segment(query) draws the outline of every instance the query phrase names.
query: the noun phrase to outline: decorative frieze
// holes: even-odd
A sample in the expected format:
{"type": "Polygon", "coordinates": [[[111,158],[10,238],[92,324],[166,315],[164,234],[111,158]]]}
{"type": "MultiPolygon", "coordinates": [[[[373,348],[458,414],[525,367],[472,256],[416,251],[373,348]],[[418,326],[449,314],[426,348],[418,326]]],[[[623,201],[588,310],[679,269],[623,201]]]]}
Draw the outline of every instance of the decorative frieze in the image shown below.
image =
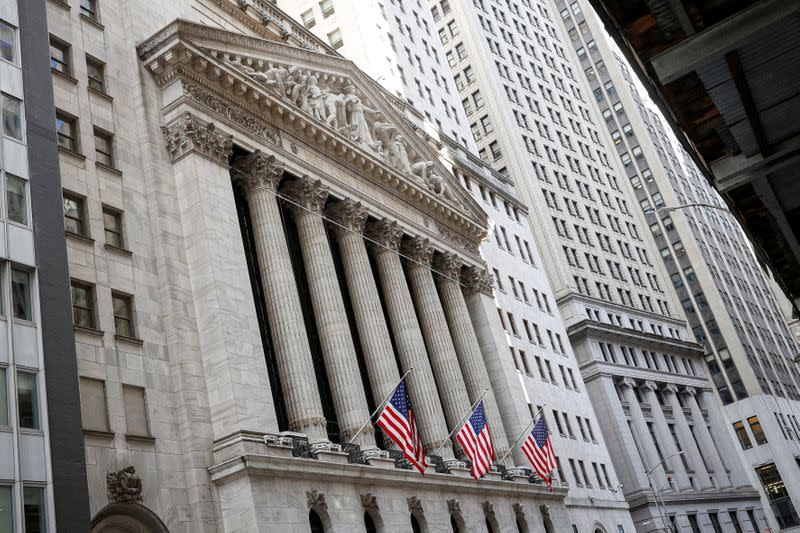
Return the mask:
{"type": "Polygon", "coordinates": [[[194,151],[214,161],[227,166],[232,150],[232,136],[216,130],[214,123],[206,122],[187,112],[171,123],[161,128],[165,137],[166,147],[172,162],[176,162],[189,153],[194,151]]]}
{"type": "Polygon", "coordinates": [[[486,268],[482,269],[475,266],[470,266],[462,269],[462,282],[469,291],[482,293],[488,296],[493,296],[493,274],[486,268]]]}
{"type": "Polygon", "coordinates": [[[276,191],[283,177],[284,169],[284,163],[276,159],[274,155],[268,155],[258,150],[250,154],[236,159],[233,166],[236,171],[234,175],[235,182],[247,191],[255,189],[266,189],[272,191],[276,191]]]}

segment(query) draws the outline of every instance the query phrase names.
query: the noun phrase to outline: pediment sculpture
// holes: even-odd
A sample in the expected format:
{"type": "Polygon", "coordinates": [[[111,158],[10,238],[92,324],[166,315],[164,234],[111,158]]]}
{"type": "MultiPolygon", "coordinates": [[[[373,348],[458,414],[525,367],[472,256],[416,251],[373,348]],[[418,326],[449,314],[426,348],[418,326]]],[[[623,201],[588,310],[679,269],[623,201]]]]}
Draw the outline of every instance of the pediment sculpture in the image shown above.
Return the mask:
{"type": "Polygon", "coordinates": [[[370,151],[383,161],[416,184],[451,202],[460,203],[446,179],[435,172],[434,162],[421,157],[401,133],[396,125],[388,121],[384,114],[363,95],[356,86],[340,76],[320,76],[313,72],[294,66],[273,65],[259,70],[257,65],[245,59],[227,61],[230,65],[265,87],[276,96],[294,105],[318,122],[326,125],[358,145],[370,151]]]}

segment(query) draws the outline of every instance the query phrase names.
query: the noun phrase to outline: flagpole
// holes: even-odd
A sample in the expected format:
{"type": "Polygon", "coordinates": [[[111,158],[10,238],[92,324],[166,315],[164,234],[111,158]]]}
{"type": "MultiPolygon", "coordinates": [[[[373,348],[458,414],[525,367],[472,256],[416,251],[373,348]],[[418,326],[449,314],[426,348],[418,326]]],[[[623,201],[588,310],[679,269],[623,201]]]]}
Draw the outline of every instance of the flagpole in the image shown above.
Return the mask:
{"type": "Polygon", "coordinates": [[[474,410],[480,402],[484,396],[489,390],[489,388],[486,388],[475,402],[450,433],[446,439],[442,443],[435,451],[428,455],[436,455],[445,445],[450,439],[455,432],[462,426],[465,421],[474,410]]]}
{"type": "Polygon", "coordinates": [[[514,443],[510,446],[508,450],[504,455],[497,463],[501,464],[519,443],[523,436],[527,433],[529,428],[535,423],[539,416],[543,411],[544,407],[541,407],[518,437],[514,443]]]}
{"type": "Polygon", "coordinates": [[[402,383],[405,378],[410,372],[414,370],[414,367],[410,367],[403,375],[399,381],[373,412],[367,420],[353,436],[348,442],[348,444],[352,444],[358,435],[371,423],[373,418],[385,405],[393,395],[398,386],[402,383]]]}

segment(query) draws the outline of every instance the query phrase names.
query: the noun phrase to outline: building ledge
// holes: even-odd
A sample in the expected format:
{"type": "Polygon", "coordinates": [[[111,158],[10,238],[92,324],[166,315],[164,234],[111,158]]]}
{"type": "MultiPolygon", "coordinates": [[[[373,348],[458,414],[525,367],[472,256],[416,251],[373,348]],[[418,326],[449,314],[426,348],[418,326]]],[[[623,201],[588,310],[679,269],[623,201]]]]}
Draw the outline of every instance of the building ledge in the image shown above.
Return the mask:
{"type": "Polygon", "coordinates": [[[78,84],[78,80],[71,75],[60,71],[55,69],[51,69],[51,73],[57,77],[64,79],[71,83],[76,85],[78,84]]]}
{"type": "Polygon", "coordinates": [[[122,248],[106,243],[104,246],[106,250],[111,252],[129,257],[134,253],[130,250],[122,248]]]}
{"type": "Polygon", "coordinates": [[[621,327],[614,325],[585,319],[568,327],[567,332],[571,341],[578,340],[591,336],[608,341],[626,343],[634,343],[638,346],[642,346],[655,351],[665,351],[672,354],[693,357],[700,357],[706,352],[701,345],[692,341],[660,336],[655,334],[621,327]]]}
{"type": "Polygon", "coordinates": [[[95,164],[97,168],[101,169],[113,174],[120,176],[122,176],[122,170],[119,169],[105,164],[97,161],[95,161],[95,164]]]}
{"type": "Polygon", "coordinates": [[[81,162],[85,162],[86,157],[84,155],[59,145],[58,150],[60,154],[63,154],[80,161],[81,162]]]}
{"type": "Polygon", "coordinates": [[[150,436],[140,435],[126,434],[125,437],[127,441],[137,442],[150,444],[154,444],[156,440],[155,437],[150,436]]]}
{"type": "Polygon", "coordinates": [[[72,10],[71,9],[70,5],[65,1],[63,0],[51,0],[51,2],[59,7],[68,11],[72,10]]]}
{"type": "Polygon", "coordinates": [[[112,101],[113,103],[113,97],[110,95],[106,93],[93,88],[91,86],[87,87],[87,91],[91,94],[95,95],[100,98],[104,99],[111,103],[112,101]]]}
{"type": "Polygon", "coordinates": [[[94,19],[88,16],[82,12],[80,15],[80,19],[83,21],[88,23],[93,26],[102,31],[106,30],[105,29],[104,25],[97,20],[94,19]]]}
{"type": "Polygon", "coordinates": [[[121,342],[135,345],[142,346],[144,341],[138,338],[125,336],[123,335],[115,334],[114,338],[117,342],[121,342]]]}
{"type": "Polygon", "coordinates": [[[87,429],[83,429],[84,436],[89,437],[101,438],[106,439],[113,439],[116,433],[109,431],[95,430],[87,429]]]}
{"type": "Polygon", "coordinates": [[[88,236],[82,235],[71,231],[65,230],[65,234],[69,239],[78,241],[82,242],[86,244],[92,245],[96,242],[94,239],[88,236]]]}
{"type": "Polygon", "coordinates": [[[98,329],[77,325],[73,325],[74,332],[83,333],[98,337],[102,337],[105,333],[103,331],[98,329]]]}

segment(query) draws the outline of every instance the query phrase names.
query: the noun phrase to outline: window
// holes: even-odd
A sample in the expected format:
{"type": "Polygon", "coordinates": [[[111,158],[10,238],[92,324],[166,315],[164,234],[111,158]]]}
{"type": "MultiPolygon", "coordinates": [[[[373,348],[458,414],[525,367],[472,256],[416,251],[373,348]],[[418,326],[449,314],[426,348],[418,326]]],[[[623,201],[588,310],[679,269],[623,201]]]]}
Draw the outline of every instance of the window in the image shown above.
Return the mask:
{"type": "Polygon", "coordinates": [[[80,0],[80,9],[81,15],[85,16],[90,19],[96,21],[98,20],[97,5],[97,0],[80,0]]]}
{"type": "Polygon", "coordinates": [[[73,323],[77,326],[94,329],[95,327],[95,310],[94,289],[92,285],[74,281],[71,284],[71,295],[73,311],[73,323]]]}
{"type": "Polygon", "coordinates": [[[37,378],[36,374],[26,372],[18,371],[17,376],[18,423],[21,428],[40,429],[40,422],[38,408],[38,395],[37,378]]]}
{"type": "MultiPolygon", "coordinates": [[[[4,367],[0,367],[0,425],[5,426],[9,426],[7,387],[7,369],[4,367]]],[[[0,525],[2,525],[2,512],[0,509],[0,525]]],[[[0,531],[5,531],[1,526],[0,531]]]]}
{"type": "Polygon", "coordinates": [[[85,198],[81,197],[65,192],[63,198],[63,203],[65,222],[65,228],[67,232],[88,237],[89,235],[88,226],[86,223],[85,198]]]}
{"type": "Polygon", "coordinates": [[[113,135],[97,128],[94,128],[94,133],[96,157],[97,162],[112,168],[114,167],[113,148],[113,135]]]}
{"type": "Polygon", "coordinates": [[[310,9],[301,14],[301,19],[304,26],[309,29],[315,26],[316,22],[313,13],[314,12],[310,9]]]}
{"type": "Polygon", "coordinates": [[[24,225],[28,225],[27,192],[27,183],[25,180],[6,174],[6,196],[7,216],[8,220],[24,225]]]}
{"type": "Polygon", "coordinates": [[[774,513],[781,529],[787,528],[800,525],[800,519],[797,514],[793,503],[789,494],[786,489],[781,476],[774,463],[769,464],[758,467],[756,471],[761,481],[774,513]]]}
{"type": "Polygon", "coordinates": [[[338,28],[327,34],[330,45],[335,49],[340,49],[343,45],[341,30],[338,28]]]}
{"type": "Polygon", "coordinates": [[[132,296],[121,293],[112,292],[112,302],[116,335],[132,338],[136,337],[135,336],[133,317],[133,309],[132,296]]]}
{"type": "Polygon", "coordinates": [[[0,531],[5,532],[13,532],[13,506],[12,487],[8,486],[0,486],[0,531]]]}
{"type": "Polygon", "coordinates": [[[4,94],[2,96],[2,113],[3,131],[4,135],[21,141],[23,136],[21,101],[4,94]]]}
{"type": "Polygon", "coordinates": [[[139,436],[150,436],[147,414],[145,396],[145,392],[144,388],[127,385],[123,385],[123,398],[126,423],[126,431],[128,435],[139,436]]]}
{"type": "Polygon", "coordinates": [[[735,432],[741,445],[744,450],[752,448],[752,444],[743,423],[740,421],[738,421],[733,424],[735,432]]]}
{"type": "Polygon", "coordinates": [[[87,55],[86,60],[88,83],[89,88],[104,94],[106,93],[105,80],[105,64],[101,61],[93,58],[87,55]]]}
{"type": "Polygon", "coordinates": [[[749,425],[757,444],[760,445],[767,443],[767,439],[763,431],[763,429],[757,416],[752,416],[746,419],[749,425]]]}
{"type": "Polygon", "coordinates": [[[106,245],[120,249],[124,249],[124,242],[122,230],[122,212],[107,206],[103,206],[103,219],[106,245]]]}
{"type": "Polygon", "coordinates": [[[4,21],[0,20],[0,59],[15,63],[16,59],[16,29],[4,21]]]}
{"type": "Polygon", "coordinates": [[[333,0],[323,0],[319,2],[319,5],[323,15],[323,18],[327,18],[336,12],[334,11],[333,0]]]}
{"type": "Polygon", "coordinates": [[[32,317],[30,286],[30,274],[26,271],[13,268],[11,270],[12,296],[13,316],[17,319],[31,321],[32,317]]]}
{"type": "Polygon", "coordinates": [[[50,50],[50,64],[52,70],[69,76],[71,74],[70,53],[70,45],[51,36],[49,48],[50,50]]]}
{"type": "Polygon", "coordinates": [[[23,498],[24,506],[23,510],[24,530],[27,533],[44,533],[47,528],[47,523],[45,501],[45,489],[42,487],[33,487],[25,486],[23,489],[23,498]]]}
{"type": "Polygon", "coordinates": [[[58,111],[56,113],[56,119],[57,141],[59,146],[74,152],[78,152],[78,140],[77,119],[62,112],[58,111]]]}
{"type": "Polygon", "coordinates": [[[80,378],[79,386],[80,388],[80,398],[83,428],[87,430],[105,432],[109,431],[106,397],[105,382],[100,380],[85,378],[80,378]]]}

